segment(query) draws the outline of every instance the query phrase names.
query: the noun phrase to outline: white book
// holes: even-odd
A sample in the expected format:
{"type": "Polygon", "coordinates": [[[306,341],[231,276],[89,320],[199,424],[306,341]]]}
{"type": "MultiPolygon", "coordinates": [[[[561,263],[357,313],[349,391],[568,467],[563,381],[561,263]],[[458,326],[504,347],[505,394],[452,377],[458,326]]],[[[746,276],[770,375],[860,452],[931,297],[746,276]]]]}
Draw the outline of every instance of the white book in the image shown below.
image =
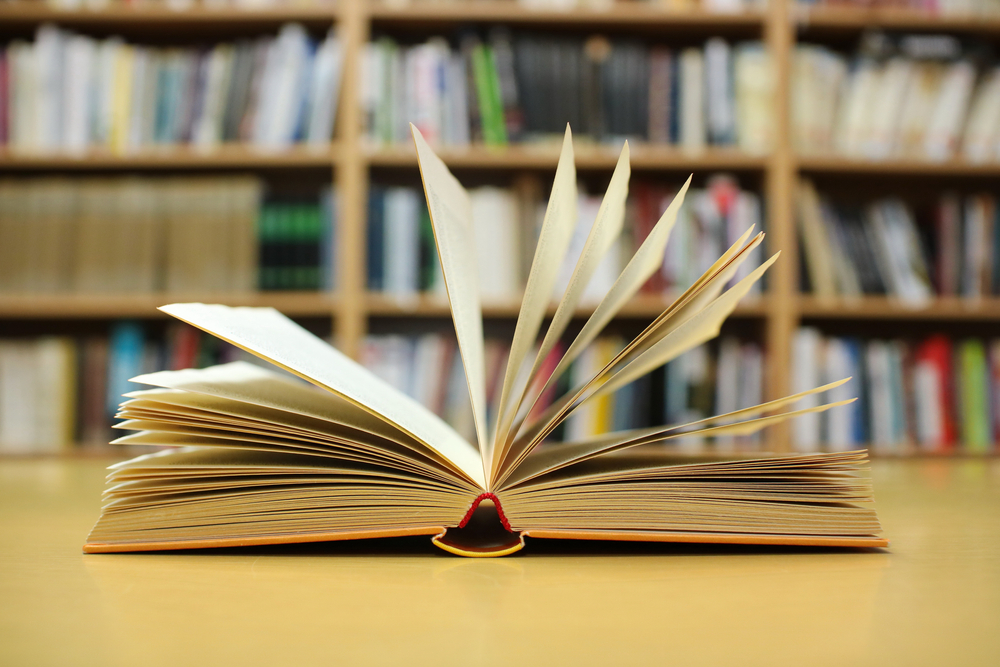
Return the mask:
{"type": "Polygon", "coordinates": [[[941,378],[937,365],[927,360],[922,360],[915,363],[913,370],[913,391],[914,395],[916,439],[920,447],[929,451],[933,451],[939,447],[944,440],[944,417],[941,404],[942,388],[945,378],[941,378]]]}
{"type": "Polygon", "coordinates": [[[90,143],[91,112],[93,107],[90,96],[96,92],[95,60],[96,52],[96,44],[94,40],[86,36],[73,35],[67,39],[64,53],[65,59],[64,70],[66,74],[64,81],[65,112],[63,116],[62,143],[63,149],[71,153],[82,153],[90,143]]]}
{"type": "Polygon", "coordinates": [[[58,451],[73,442],[75,422],[76,372],[75,344],[70,338],[43,337],[34,342],[34,386],[36,393],[30,397],[34,404],[33,414],[35,421],[32,429],[34,437],[32,451],[38,453],[58,451]]]}
{"type": "MultiPolygon", "coordinates": [[[[846,377],[853,377],[855,384],[849,383],[841,385],[831,390],[831,396],[836,396],[837,401],[849,400],[856,395],[856,384],[859,380],[859,369],[856,368],[849,350],[844,340],[839,338],[831,338],[826,340],[824,347],[823,372],[822,383],[834,382],[846,377]]],[[[860,406],[859,401],[838,408],[822,415],[822,421],[824,429],[823,439],[828,451],[847,451],[859,444],[854,441],[854,426],[860,406]]]]}
{"type": "Polygon", "coordinates": [[[869,430],[872,448],[877,451],[892,451],[895,442],[893,425],[894,419],[893,411],[894,405],[892,393],[890,352],[887,342],[879,340],[868,341],[865,352],[869,384],[868,388],[870,425],[869,430]]]}
{"type": "MultiPolygon", "coordinates": [[[[802,327],[797,330],[793,340],[792,355],[792,392],[802,391],[801,387],[815,386],[819,384],[821,378],[820,367],[823,342],[821,334],[816,328],[802,327]]],[[[796,452],[812,452],[819,451],[821,442],[821,422],[819,414],[811,413],[794,418],[791,422],[792,442],[796,452]]],[[[813,407],[819,404],[818,398],[810,397],[805,398],[804,408],[813,407]]]]}
{"type": "MultiPolygon", "coordinates": [[[[764,356],[760,346],[755,343],[745,343],[741,348],[739,387],[739,407],[744,408],[759,404],[764,400],[763,393],[764,371],[764,356]]],[[[748,436],[743,436],[743,440],[748,444],[756,444],[760,441],[759,433],[748,436]]]]}
{"type": "Polygon", "coordinates": [[[443,394],[449,373],[446,367],[448,348],[448,342],[444,336],[439,334],[425,334],[417,338],[414,347],[414,360],[413,397],[423,405],[435,413],[440,414],[443,406],[438,403],[443,394]]]}
{"type": "Polygon", "coordinates": [[[465,60],[459,52],[458,54],[450,54],[445,64],[446,69],[444,78],[446,90],[445,94],[446,98],[444,110],[444,138],[446,145],[465,146],[470,143],[467,80],[467,74],[465,60]]]}
{"type": "Polygon", "coordinates": [[[419,282],[419,204],[416,192],[410,188],[393,187],[386,190],[385,199],[384,267],[385,273],[384,290],[398,299],[405,301],[410,301],[417,297],[419,282]]]}
{"type": "MultiPolygon", "coordinates": [[[[726,337],[721,340],[716,366],[715,403],[715,413],[726,413],[734,411],[740,408],[740,391],[742,387],[740,382],[742,350],[739,340],[733,337],[726,337]]],[[[716,441],[719,445],[732,446],[734,440],[733,436],[720,436],[716,441]]]]}
{"type": "Polygon", "coordinates": [[[903,104],[913,76],[914,65],[912,59],[895,57],[883,66],[877,94],[873,99],[874,104],[869,111],[870,117],[868,132],[864,140],[864,152],[867,157],[881,159],[889,157],[895,150],[897,133],[900,125],[900,119],[904,109],[903,104]]]}
{"type": "Polygon", "coordinates": [[[838,153],[851,156],[863,155],[864,140],[868,133],[869,120],[877,98],[881,78],[879,68],[873,61],[864,58],[856,60],[848,77],[837,114],[838,120],[835,141],[835,146],[838,153]]]}
{"type": "Polygon", "coordinates": [[[520,290],[519,281],[520,274],[519,257],[520,240],[519,235],[520,227],[517,220],[517,203],[511,191],[495,187],[481,187],[470,192],[471,209],[476,248],[476,264],[478,271],[481,299],[485,302],[510,302],[518,299],[520,290]]]}
{"type": "Polygon", "coordinates": [[[975,69],[969,61],[959,61],[948,67],[941,86],[939,96],[931,116],[925,139],[925,157],[934,160],[945,160],[954,155],[958,146],[975,79],[975,69]]]}
{"type": "Polygon", "coordinates": [[[27,453],[33,450],[36,441],[35,426],[37,422],[34,414],[36,403],[38,377],[34,367],[34,346],[29,342],[0,340],[0,451],[11,453],[27,453]]]}
{"type": "Polygon", "coordinates": [[[147,123],[147,118],[152,115],[154,110],[147,107],[150,100],[150,91],[154,93],[152,100],[155,104],[155,76],[150,76],[152,54],[149,49],[135,47],[133,51],[130,92],[129,113],[126,128],[126,150],[135,150],[143,145],[144,129],[147,123]]]}
{"type": "Polygon", "coordinates": [[[441,72],[443,64],[448,57],[448,46],[441,38],[436,38],[410,49],[407,53],[407,66],[409,71],[407,87],[409,95],[409,119],[424,135],[428,142],[433,145],[442,143],[443,127],[443,107],[446,101],[441,83],[441,72]]]}
{"type": "Polygon", "coordinates": [[[308,37],[304,29],[299,24],[286,24],[280,31],[268,54],[258,102],[258,112],[254,119],[253,141],[257,146],[273,149],[286,148],[292,144],[301,118],[311,60],[308,37]]]}
{"type": "Polygon", "coordinates": [[[704,73],[704,60],[702,51],[696,48],[688,48],[681,53],[680,68],[679,134],[681,148],[689,152],[701,152],[706,144],[704,73]]]}
{"type": "Polygon", "coordinates": [[[64,88],[65,45],[68,36],[56,27],[47,24],[40,27],[36,34],[35,49],[38,103],[37,110],[38,118],[36,127],[37,135],[37,149],[45,151],[57,150],[61,147],[64,123],[63,114],[65,109],[64,88]]]}
{"type": "Polygon", "coordinates": [[[969,117],[965,127],[962,143],[962,151],[966,159],[978,163],[984,162],[995,158],[997,141],[1000,137],[1000,66],[985,74],[978,87],[970,107],[969,117]]]}
{"type": "Polygon", "coordinates": [[[320,147],[326,146],[332,138],[338,103],[343,55],[341,43],[337,35],[336,28],[332,28],[316,54],[312,72],[310,111],[306,135],[306,139],[309,145],[320,147]]]}
{"type": "Polygon", "coordinates": [[[15,151],[28,152],[38,150],[39,116],[37,112],[39,97],[37,90],[39,79],[36,73],[37,65],[34,45],[21,41],[13,41],[8,48],[8,52],[11,90],[9,112],[9,143],[15,151]]]}
{"type": "Polygon", "coordinates": [[[774,89],[775,77],[771,56],[760,42],[749,42],[736,47],[733,67],[735,87],[736,138],[740,149],[751,154],[765,154],[772,148],[774,141],[774,89]]]}

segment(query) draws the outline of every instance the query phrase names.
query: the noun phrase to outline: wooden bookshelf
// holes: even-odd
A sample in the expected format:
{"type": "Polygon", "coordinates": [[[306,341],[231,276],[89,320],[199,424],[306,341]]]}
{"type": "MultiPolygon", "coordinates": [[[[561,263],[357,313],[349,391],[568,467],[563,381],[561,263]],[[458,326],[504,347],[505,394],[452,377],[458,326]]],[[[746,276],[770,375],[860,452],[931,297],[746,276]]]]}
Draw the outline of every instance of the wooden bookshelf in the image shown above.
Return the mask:
{"type": "Polygon", "coordinates": [[[975,163],[959,159],[940,161],[895,158],[882,160],[854,158],[837,156],[807,157],[797,158],[798,169],[803,172],[814,173],[845,174],[856,174],[867,178],[880,175],[921,176],[957,176],[1000,177],[1000,162],[975,163]]]}
{"type": "MultiPolygon", "coordinates": [[[[749,155],[733,149],[710,149],[697,153],[686,153],[676,148],[632,143],[630,147],[630,162],[632,169],[683,170],[701,171],[712,170],[763,170],[767,163],[766,157],[749,155]]],[[[498,147],[443,148],[437,152],[450,167],[470,169],[547,169],[554,170],[558,160],[559,145],[518,146],[498,147]]],[[[618,159],[620,146],[598,146],[582,144],[574,147],[575,162],[578,169],[613,170],[618,159]]],[[[410,145],[388,148],[368,148],[365,153],[368,164],[374,167],[416,167],[416,157],[410,145]]]]}
{"type": "Polygon", "coordinates": [[[124,295],[66,294],[49,295],[35,294],[23,296],[0,294],[0,319],[98,319],[168,317],[156,308],[169,303],[195,302],[216,303],[237,306],[273,307],[290,316],[307,317],[331,317],[336,313],[337,301],[335,295],[319,292],[265,292],[244,294],[220,293],[163,293],[124,295]]]}
{"type": "Polygon", "coordinates": [[[0,151],[0,172],[23,171],[80,171],[133,169],[156,170],[244,169],[249,170],[292,169],[330,169],[345,150],[341,144],[333,144],[325,148],[297,147],[269,150],[239,145],[226,145],[205,149],[197,149],[185,146],[168,146],[119,154],[106,151],[90,151],[77,155],[50,153],[27,153],[11,151],[0,151]]]}
{"type": "MultiPolygon", "coordinates": [[[[366,295],[365,304],[366,312],[371,316],[396,317],[443,318],[450,317],[450,310],[447,302],[443,297],[419,296],[411,300],[401,300],[370,292],[366,295]]],[[[651,319],[663,312],[672,303],[669,299],[652,295],[641,295],[632,299],[620,312],[621,318],[651,319]]],[[[483,303],[483,317],[497,319],[512,319],[517,317],[520,309],[520,301],[514,301],[507,303],[483,303]]],[[[755,300],[748,298],[745,303],[741,303],[733,317],[761,318],[766,316],[768,311],[763,298],[755,300]]],[[[574,310],[574,316],[578,318],[589,317],[593,312],[593,306],[583,305],[574,310]]],[[[556,306],[552,305],[547,312],[549,316],[554,314],[556,306]]]]}
{"type": "Polygon", "coordinates": [[[0,4],[0,25],[5,27],[22,26],[32,27],[44,23],[55,23],[71,27],[119,27],[152,26],[166,28],[175,28],[183,26],[224,26],[228,28],[260,28],[277,26],[290,20],[310,26],[330,25],[337,19],[336,5],[298,6],[249,8],[195,6],[176,10],[163,4],[131,5],[112,5],[105,7],[72,9],[53,7],[40,0],[16,0],[0,4]]]}
{"type": "Polygon", "coordinates": [[[908,304],[892,298],[872,296],[867,296],[854,299],[839,297],[827,299],[801,295],[798,300],[798,312],[801,317],[817,319],[890,320],[913,320],[971,322],[975,321],[1000,322],[1000,299],[995,297],[978,299],[949,297],[937,297],[926,304],[918,305],[908,304]]]}
{"type": "Polygon", "coordinates": [[[617,2],[606,8],[576,8],[564,11],[524,7],[514,0],[478,0],[473,2],[420,1],[400,6],[393,3],[373,2],[369,12],[370,21],[379,26],[418,26],[437,27],[467,23],[496,23],[552,29],[606,27],[611,28],[654,29],[661,32],[696,30],[714,32],[761,32],[767,16],[763,12],[718,13],[695,8],[681,10],[649,3],[635,2],[617,2]]]}
{"type": "MultiPolygon", "coordinates": [[[[1000,17],[942,17],[901,9],[803,8],[788,0],[770,0],[765,11],[721,15],[695,9],[670,11],[650,3],[618,2],[608,10],[533,11],[512,0],[428,1],[398,5],[365,0],[339,0],[338,5],[294,6],[246,10],[194,7],[178,11],[155,5],[113,6],[98,10],[53,9],[40,2],[0,2],[0,34],[27,34],[46,21],[82,31],[155,34],[158,42],[185,41],[190,33],[251,36],[293,20],[316,30],[336,23],[346,49],[335,144],[316,150],[300,147],[272,153],[232,144],[204,152],[188,148],[167,148],[120,155],[94,151],[77,156],[0,153],[0,176],[57,172],[80,174],[135,170],[172,172],[308,170],[333,179],[338,191],[337,294],[277,293],[238,295],[0,295],[0,322],[18,320],[76,320],[158,316],[155,306],[174,301],[216,301],[238,305],[267,305],[297,317],[330,317],[339,347],[355,357],[374,318],[410,318],[415,321],[448,317],[444,303],[424,296],[406,304],[366,291],[365,224],[369,184],[374,171],[405,171],[416,177],[416,158],[410,145],[387,148],[371,147],[365,140],[359,99],[362,83],[357,63],[372,32],[405,35],[449,34],[461,25],[503,25],[580,34],[611,33],[703,40],[712,35],[763,40],[775,63],[778,85],[775,113],[776,141],[770,154],[758,156],[727,149],[709,149],[693,155],[675,148],[638,144],[631,146],[632,169],[704,176],[715,171],[733,171],[756,178],[765,195],[768,252],[781,251],[784,255],[769,273],[766,296],[740,306],[736,317],[759,321],[768,355],[765,395],[770,399],[789,393],[790,351],[794,332],[803,320],[870,321],[869,328],[889,320],[929,322],[1000,322],[1000,299],[978,300],[938,299],[917,310],[884,298],[826,301],[798,294],[798,262],[793,200],[799,174],[830,175],[840,178],[935,177],[990,179],[1000,177],[1000,165],[894,159],[873,161],[830,156],[796,157],[791,144],[788,79],[797,35],[827,34],[851,37],[869,27],[1000,37],[1000,17]]],[[[493,148],[442,149],[442,158],[455,169],[505,172],[554,170],[559,147],[549,144],[493,148]]],[[[582,170],[611,171],[619,149],[580,142],[576,145],[577,165],[582,170]]],[[[627,305],[622,318],[653,318],[665,305],[664,298],[644,296],[627,305]]],[[[517,304],[487,304],[483,313],[493,319],[514,319],[517,304]]],[[[769,438],[776,449],[788,448],[787,430],[777,429],[769,438]]],[[[575,315],[585,317],[590,311],[582,307],[575,315]]]]}
{"type": "Polygon", "coordinates": [[[977,16],[973,15],[943,15],[928,11],[923,11],[899,7],[880,7],[858,8],[852,7],[796,6],[795,21],[800,31],[855,32],[874,28],[901,31],[932,31],[938,33],[957,33],[987,35],[1000,35],[1000,15],[977,16]]]}

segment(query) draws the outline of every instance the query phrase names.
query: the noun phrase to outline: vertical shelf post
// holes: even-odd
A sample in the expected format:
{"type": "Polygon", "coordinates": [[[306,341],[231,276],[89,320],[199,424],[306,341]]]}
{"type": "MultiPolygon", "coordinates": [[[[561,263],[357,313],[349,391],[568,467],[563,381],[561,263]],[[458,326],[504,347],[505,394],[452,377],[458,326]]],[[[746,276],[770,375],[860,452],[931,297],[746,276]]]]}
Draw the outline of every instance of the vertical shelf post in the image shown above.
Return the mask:
{"type": "Polygon", "coordinates": [[[366,209],[368,185],[367,164],[362,151],[362,120],[360,111],[360,64],[369,33],[365,0],[341,0],[339,29],[345,48],[342,82],[340,116],[340,151],[336,159],[339,208],[338,241],[338,299],[336,325],[336,342],[340,350],[352,357],[357,358],[366,327],[366,318],[364,294],[366,269],[365,249],[366,209]]]}
{"type": "MultiPolygon", "coordinates": [[[[769,0],[765,31],[765,40],[773,63],[775,80],[774,144],[765,172],[765,190],[767,198],[769,254],[781,250],[782,256],[769,272],[766,331],[767,361],[765,377],[767,398],[772,399],[787,395],[790,389],[791,357],[791,344],[797,321],[795,310],[795,296],[798,266],[793,204],[795,171],[791,139],[790,82],[794,27],[790,0],[769,0]]],[[[790,432],[786,423],[771,428],[768,445],[775,451],[790,451],[790,432]]]]}

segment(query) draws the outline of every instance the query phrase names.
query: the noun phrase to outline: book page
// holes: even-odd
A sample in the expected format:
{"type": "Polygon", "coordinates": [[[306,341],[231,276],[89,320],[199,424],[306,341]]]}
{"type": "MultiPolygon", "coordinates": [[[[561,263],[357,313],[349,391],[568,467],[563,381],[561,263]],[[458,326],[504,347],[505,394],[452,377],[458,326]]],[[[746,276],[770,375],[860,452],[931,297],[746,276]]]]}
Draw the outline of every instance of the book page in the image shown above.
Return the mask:
{"type": "Polygon", "coordinates": [[[444,280],[450,304],[459,349],[466,372],[481,457],[481,476],[486,480],[486,395],[485,358],[481,308],[471,205],[468,193],[429,146],[415,126],[410,124],[444,280]]]}
{"type": "Polygon", "coordinates": [[[485,488],[485,479],[479,452],[444,421],[416,401],[372,373],[272,308],[232,308],[224,306],[191,303],[162,306],[160,310],[275,364],[341,396],[361,408],[390,422],[451,462],[471,481],[485,488]]]}
{"type": "MultiPolygon", "coordinates": [[[[592,228],[570,279],[567,289],[557,307],[556,311],[540,346],[528,377],[525,388],[530,387],[546,358],[561,337],[572,318],[575,310],[594,272],[620,233],[623,225],[630,172],[628,142],[623,148],[592,228]]],[[[515,433],[508,433],[503,444],[504,449],[508,448],[515,433]]],[[[511,407],[515,414],[524,396],[523,391],[516,404],[511,407]]]]}
{"type": "Polygon", "coordinates": [[[856,398],[763,417],[746,418],[776,409],[832,387],[827,385],[765,404],[686,424],[607,434],[587,441],[560,444],[534,453],[500,482],[499,488],[507,488],[575,463],[620,450],[641,445],[657,443],[688,436],[740,436],[753,434],[764,428],[797,416],[821,412],[852,403],[856,398]],[[718,424],[732,419],[744,419],[734,423],[718,424]]]}
{"type": "MultiPolygon", "coordinates": [[[[724,295],[688,318],[681,317],[695,302],[702,303],[705,293],[716,294],[735,272],[739,265],[762,240],[762,234],[758,235],[752,242],[737,252],[730,248],[729,263],[714,267],[716,271],[712,277],[698,280],[698,289],[689,290],[661,316],[659,326],[654,323],[634,340],[596,375],[574,392],[568,393],[557,400],[539,418],[517,437],[510,450],[515,454],[503,463],[501,478],[505,476],[526,457],[534,446],[548,436],[557,425],[586,400],[613,392],[654,369],[685,350],[717,335],[722,323],[735,308],[739,301],[777,258],[777,254],[739,282],[724,295]],[[615,383],[610,386],[591,391],[604,382],[615,383]],[[637,350],[638,354],[625,363],[629,353],[637,350]],[[607,376],[617,366],[615,374],[606,381],[607,376]],[[654,358],[663,360],[658,364],[651,365],[654,358]]],[[[746,234],[733,247],[739,247],[746,234]]]]}
{"type": "Polygon", "coordinates": [[[518,377],[522,365],[536,340],[576,223],[577,215],[577,196],[576,175],[571,129],[567,125],[554,180],[526,286],[510,350],[500,396],[495,437],[485,458],[489,464],[488,477],[492,478],[493,471],[502,455],[502,447],[497,443],[506,437],[516,412],[510,401],[516,396],[520,398],[527,387],[528,376],[518,377]]]}
{"type": "Polygon", "coordinates": [[[568,369],[570,365],[614,317],[621,308],[662,264],[664,251],[686,193],[691,182],[689,177],[607,294],[600,303],[560,360],[538,395],[542,395],[568,369]]]}

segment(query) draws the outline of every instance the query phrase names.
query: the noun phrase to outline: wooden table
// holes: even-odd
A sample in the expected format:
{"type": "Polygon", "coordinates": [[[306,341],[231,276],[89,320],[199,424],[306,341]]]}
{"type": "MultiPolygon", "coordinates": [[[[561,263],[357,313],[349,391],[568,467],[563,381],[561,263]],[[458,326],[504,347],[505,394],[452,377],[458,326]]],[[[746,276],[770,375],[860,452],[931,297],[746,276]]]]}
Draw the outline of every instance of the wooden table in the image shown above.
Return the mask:
{"type": "Polygon", "coordinates": [[[878,510],[893,547],[885,551],[740,549],[653,545],[582,545],[535,541],[519,556],[487,560],[460,559],[436,550],[426,539],[198,553],[84,556],[79,549],[98,512],[105,460],[0,460],[0,665],[10,665],[371,664],[561,665],[565,664],[636,665],[1000,665],[1000,459],[875,461],[874,470],[878,510]]]}

